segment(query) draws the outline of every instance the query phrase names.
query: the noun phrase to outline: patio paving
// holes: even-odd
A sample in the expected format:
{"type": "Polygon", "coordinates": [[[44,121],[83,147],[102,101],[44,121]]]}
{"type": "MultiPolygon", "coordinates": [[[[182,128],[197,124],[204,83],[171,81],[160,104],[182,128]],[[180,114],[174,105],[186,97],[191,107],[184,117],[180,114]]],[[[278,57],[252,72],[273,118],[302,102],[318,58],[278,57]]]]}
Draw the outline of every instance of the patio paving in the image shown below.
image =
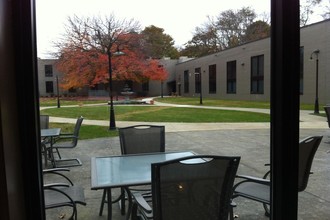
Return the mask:
{"type": "MultiPolygon", "coordinates": [[[[216,155],[241,156],[241,162],[238,170],[238,174],[242,174],[262,177],[268,168],[263,165],[269,163],[270,149],[270,123],[154,123],[148,123],[146,124],[156,124],[165,126],[166,136],[166,151],[193,151],[199,154],[212,154],[216,155]]],[[[304,192],[299,193],[298,216],[298,220],[325,220],[330,219],[330,190],[329,186],[330,180],[330,130],[325,118],[311,114],[311,111],[300,111],[300,138],[302,139],[308,136],[317,135],[324,135],[323,139],[314,159],[312,169],[313,173],[310,177],[308,185],[304,192]]],[[[78,205],[78,220],[101,220],[106,219],[107,213],[106,206],[103,212],[103,216],[98,215],[103,190],[95,191],[91,190],[90,169],[90,158],[97,156],[120,155],[120,146],[118,137],[109,137],[89,140],[79,140],[77,148],[72,150],[62,151],[66,157],[77,157],[81,159],[83,164],[81,167],[71,167],[69,175],[74,183],[82,185],[85,189],[85,193],[87,206],[78,205]]],[[[234,209],[234,213],[238,215],[240,220],[259,220],[270,219],[264,216],[264,211],[261,203],[256,202],[242,198],[237,198],[235,201],[238,207],[234,209]]],[[[188,107],[222,109],[269,113],[268,109],[245,109],[199,106],[180,105],[177,107],[188,107]]],[[[66,214],[66,210],[62,211],[47,211],[47,219],[52,220],[59,219],[59,215],[66,214]]],[[[120,214],[119,205],[113,204],[113,220],[122,220],[126,218],[120,214]]],[[[89,120],[85,119],[82,126],[85,124],[108,126],[109,121],[103,121],[89,120]]],[[[67,119],[51,117],[49,122],[54,122],[75,123],[76,119],[67,119]]],[[[118,121],[116,123],[117,127],[122,127],[147,123],[118,121]]],[[[161,105],[165,106],[172,105],[163,103],[155,102],[155,105],[161,105]]],[[[119,190],[113,190],[113,197],[119,194],[119,190]]],[[[152,98],[144,100],[149,103],[152,98]]],[[[66,220],[67,215],[61,217],[66,220]]]]}
{"type": "MultiPolygon", "coordinates": [[[[219,129],[215,128],[210,130],[205,129],[197,124],[190,124],[191,129],[180,129],[180,124],[172,124],[172,127],[166,127],[166,151],[193,151],[199,154],[234,155],[241,155],[241,160],[238,173],[257,176],[261,177],[268,169],[262,165],[269,162],[269,153],[270,131],[268,127],[259,127],[255,128],[251,125],[247,128],[242,129],[235,126],[226,126],[228,129],[219,129]]],[[[312,128],[301,128],[300,133],[301,139],[312,135],[323,135],[324,137],[320,146],[316,153],[312,168],[313,174],[311,175],[307,189],[303,192],[299,194],[299,206],[298,215],[300,220],[307,219],[317,219],[324,220],[329,219],[330,213],[330,190],[329,186],[330,178],[330,141],[330,129],[323,127],[318,129],[312,128]]],[[[88,140],[79,140],[77,148],[70,150],[62,151],[62,155],[69,157],[77,157],[81,159],[83,164],[81,167],[71,167],[69,175],[74,183],[82,185],[85,189],[85,193],[87,206],[78,205],[78,220],[89,220],[94,219],[101,220],[106,219],[107,213],[105,209],[102,217],[98,215],[103,190],[95,191],[91,190],[90,169],[90,158],[95,156],[120,155],[120,147],[118,137],[110,137],[88,140]]],[[[240,220],[261,220],[266,219],[262,204],[241,198],[238,198],[234,201],[238,204],[234,211],[238,215],[240,220]]],[[[113,207],[113,220],[121,220],[126,218],[120,214],[118,205],[116,203],[113,207]]],[[[59,219],[59,215],[66,211],[57,212],[51,211],[47,211],[47,219],[59,219]]],[[[118,194],[119,190],[114,190],[114,194],[118,194]]],[[[61,219],[66,219],[66,215],[61,219]]]]}

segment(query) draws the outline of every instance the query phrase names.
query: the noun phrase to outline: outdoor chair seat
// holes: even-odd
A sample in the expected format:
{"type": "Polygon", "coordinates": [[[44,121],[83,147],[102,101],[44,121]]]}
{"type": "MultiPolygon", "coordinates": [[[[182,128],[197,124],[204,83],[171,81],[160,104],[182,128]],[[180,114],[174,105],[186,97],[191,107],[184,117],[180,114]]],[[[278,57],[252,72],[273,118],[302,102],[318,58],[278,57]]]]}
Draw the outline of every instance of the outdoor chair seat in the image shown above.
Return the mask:
{"type": "MultiPolygon", "coordinates": [[[[237,175],[236,178],[241,180],[236,183],[233,188],[233,199],[238,197],[242,197],[256,201],[262,203],[265,210],[265,215],[270,217],[270,185],[271,183],[269,179],[270,171],[269,171],[261,178],[244,175],[237,175]]],[[[299,142],[299,160],[298,185],[298,192],[304,191],[306,189],[311,172],[310,172],[314,156],[322,140],[323,136],[312,136],[306,138],[299,142]]]]}
{"type": "Polygon", "coordinates": [[[52,209],[62,207],[68,207],[66,206],[72,207],[72,213],[69,219],[73,219],[77,220],[77,204],[83,205],[85,206],[86,204],[84,190],[84,188],[78,185],[74,185],[72,181],[65,175],[61,172],[68,172],[70,169],[62,168],[55,168],[53,169],[48,169],[43,171],[43,175],[51,175],[55,176],[56,182],[58,178],[65,182],[47,183],[43,185],[44,193],[45,209],[52,209]]]}

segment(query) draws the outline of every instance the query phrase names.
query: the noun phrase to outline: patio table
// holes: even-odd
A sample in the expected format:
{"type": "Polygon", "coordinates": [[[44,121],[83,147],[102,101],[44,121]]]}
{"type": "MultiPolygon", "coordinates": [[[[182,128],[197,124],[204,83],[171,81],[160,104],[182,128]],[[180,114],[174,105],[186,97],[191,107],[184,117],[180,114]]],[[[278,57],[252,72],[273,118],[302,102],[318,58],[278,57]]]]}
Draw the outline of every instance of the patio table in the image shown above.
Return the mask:
{"type": "MultiPolygon", "coordinates": [[[[194,155],[196,153],[189,151],[184,152],[166,152],[142,154],[126,155],[117,156],[99,157],[91,157],[91,189],[94,190],[103,189],[107,190],[107,199],[108,215],[107,219],[111,220],[112,216],[111,189],[114,188],[122,187],[126,189],[131,186],[146,185],[151,184],[151,164],[188,156],[194,155]]],[[[127,212],[126,219],[130,219],[129,218],[131,207],[129,207],[127,212]]],[[[131,204],[131,195],[129,195],[128,198],[130,200],[129,204],[131,204]]],[[[128,192],[130,190],[125,190],[128,192]]]]}

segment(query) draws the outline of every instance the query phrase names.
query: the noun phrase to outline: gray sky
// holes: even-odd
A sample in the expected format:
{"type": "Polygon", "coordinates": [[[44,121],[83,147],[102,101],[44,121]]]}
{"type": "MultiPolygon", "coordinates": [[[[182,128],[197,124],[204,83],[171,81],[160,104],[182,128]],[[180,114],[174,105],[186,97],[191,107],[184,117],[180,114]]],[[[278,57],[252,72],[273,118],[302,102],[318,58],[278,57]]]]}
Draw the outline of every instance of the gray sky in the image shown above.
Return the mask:
{"type": "Polygon", "coordinates": [[[75,15],[81,16],[110,15],[112,12],[117,19],[133,19],[140,22],[142,29],[147,26],[154,25],[158,27],[163,28],[165,33],[170,35],[175,40],[175,46],[181,46],[192,38],[195,27],[199,26],[207,21],[207,16],[213,17],[218,15],[223,11],[230,9],[240,9],[244,6],[248,6],[255,10],[258,15],[265,13],[270,14],[270,0],[231,0],[227,1],[221,0],[204,0],[199,2],[188,0],[169,0],[165,1],[145,0],[36,0],[37,37],[38,57],[43,58],[49,57],[49,51],[53,51],[52,43],[58,39],[64,31],[64,24],[67,20],[67,17],[75,15]]]}

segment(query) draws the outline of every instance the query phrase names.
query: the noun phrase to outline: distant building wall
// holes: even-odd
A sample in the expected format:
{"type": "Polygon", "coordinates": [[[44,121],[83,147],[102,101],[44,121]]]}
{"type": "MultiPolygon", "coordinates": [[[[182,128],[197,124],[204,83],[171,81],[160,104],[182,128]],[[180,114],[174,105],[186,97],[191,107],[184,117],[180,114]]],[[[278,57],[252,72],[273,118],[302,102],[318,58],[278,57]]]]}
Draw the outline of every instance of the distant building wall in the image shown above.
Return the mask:
{"type": "MultiPolygon", "coordinates": [[[[177,60],[173,60],[166,58],[159,60],[162,66],[168,71],[169,75],[167,80],[163,82],[157,81],[150,81],[146,84],[130,83],[130,87],[134,93],[134,96],[147,96],[151,97],[156,96],[178,95],[190,97],[198,97],[202,89],[202,97],[207,97],[220,99],[262,101],[270,101],[270,38],[265,38],[216,53],[195,59],[186,57],[181,57],[177,60]],[[196,71],[199,71],[201,75],[197,74],[196,71]]],[[[326,20],[306,26],[301,29],[301,68],[302,66],[301,76],[300,97],[301,103],[314,103],[316,92],[316,54],[312,55],[313,59],[309,58],[315,49],[319,49],[318,60],[318,66],[319,80],[318,84],[319,104],[330,104],[330,98],[330,20],[326,20]]],[[[56,76],[61,80],[62,74],[57,71],[54,67],[55,59],[38,59],[39,90],[40,96],[52,96],[57,94],[56,81],[56,76]],[[49,73],[50,64],[52,67],[52,74],[49,73]]],[[[59,90],[60,95],[74,95],[109,96],[108,85],[101,85],[93,89],[86,88],[70,91],[59,90]]],[[[116,99],[121,93],[127,83],[114,81],[113,95],[116,99]]]]}
{"type": "MultiPolygon", "coordinates": [[[[183,96],[199,96],[199,90],[201,86],[203,97],[222,99],[262,101],[270,101],[270,38],[266,38],[232,48],[214,54],[179,63],[175,67],[177,86],[177,90],[183,96]],[[202,76],[200,86],[200,81],[199,74],[195,74],[196,70],[200,70],[202,76]],[[236,64],[233,69],[229,65],[231,61],[236,64]],[[215,78],[210,72],[215,71],[215,78]],[[235,89],[230,90],[231,86],[235,89]],[[231,75],[232,72],[236,73],[231,75]]],[[[321,50],[318,56],[318,72],[319,78],[318,82],[319,104],[325,104],[330,103],[330,42],[330,20],[320,22],[301,28],[301,64],[302,68],[301,77],[300,97],[301,103],[314,103],[316,94],[316,54],[312,54],[314,59],[310,60],[311,54],[317,49],[321,50]]]]}

